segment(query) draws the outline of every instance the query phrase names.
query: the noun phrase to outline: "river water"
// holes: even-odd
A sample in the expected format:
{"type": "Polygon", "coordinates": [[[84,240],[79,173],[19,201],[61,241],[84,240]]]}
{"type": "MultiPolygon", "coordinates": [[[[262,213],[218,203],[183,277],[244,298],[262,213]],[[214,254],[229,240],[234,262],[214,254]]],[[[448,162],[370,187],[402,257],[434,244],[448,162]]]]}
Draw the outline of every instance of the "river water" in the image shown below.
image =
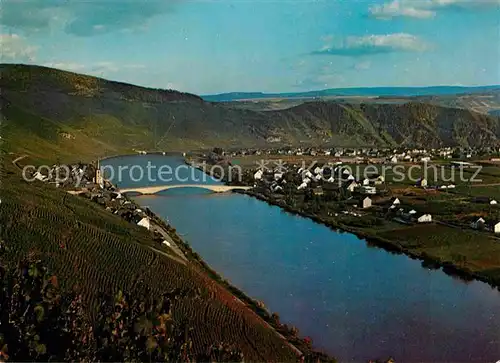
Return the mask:
{"type": "MultiPolygon", "coordinates": [[[[137,196],[135,200],[170,222],[201,257],[225,278],[253,298],[263,301],[268,309],[279,314],[282,322],[298,327],[301,335],[312,337],[313,345],[345,361],[365,362],[369,359],[394,357],[397,362],[495,362],[500,359],[500,292],[481,282],[465,283],[442,272],[423,268],[419,262],[402,255],[391,254],[381,249],[369,247],[366,242],[351,234],[335,232],[308,219],[285,213],[279,208],[247,196],[235,194],[213,194],[204,190],[184,188],[166,191],[154,196],[137,196]]],[[[173,168],[183,163],[179,158],[148,155],[109,159],[102,163],[111,166],[138,165],[144,168],[149,161],[153,166],[169,165],[173,168]]],[[[131,181],[125,174],[119,183],[120,187],[172,184],[180,184],[176,181],[142,180],[131,181]]],[[[178,176],[183,177],[192,174],[199,178],[203,175],[199,170],[183,170],[178,176]]],[[[183,180],[187,184],[193,184],[192,180],[183,180]]],[[[136,172],[134,178],[138,178],[140,173],[136,172]]],[[[206,183],[217,183],[213,179],[206,183]]]]}

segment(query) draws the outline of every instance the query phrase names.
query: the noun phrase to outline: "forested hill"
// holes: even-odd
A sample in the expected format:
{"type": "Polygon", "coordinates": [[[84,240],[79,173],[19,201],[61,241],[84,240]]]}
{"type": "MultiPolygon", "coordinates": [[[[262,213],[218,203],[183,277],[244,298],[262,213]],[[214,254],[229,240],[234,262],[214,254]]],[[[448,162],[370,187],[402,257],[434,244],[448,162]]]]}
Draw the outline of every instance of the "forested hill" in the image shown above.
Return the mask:
{"type": "Polygon", "coordinates": [[[252,146],[326,144],[348,146],[390,146],[401,145],[435,147],[446,145],[478,146],[498,144],[500,139],[500,118],[460,109],[453,109],[422,103],[390,104],[350,104],[331,102],[309,102],[289,109],[274,111],[253,111],[205,101],[195,95],[169,90],[150,89],[44,67],[0,64],[1,103],[3,120],[2,133],[5,149],[42,158],[58,157],[64,160],[79,155],[83,158],[128,152],[134,149],[157,150],[184,150],[214,147],[252,146]]]}

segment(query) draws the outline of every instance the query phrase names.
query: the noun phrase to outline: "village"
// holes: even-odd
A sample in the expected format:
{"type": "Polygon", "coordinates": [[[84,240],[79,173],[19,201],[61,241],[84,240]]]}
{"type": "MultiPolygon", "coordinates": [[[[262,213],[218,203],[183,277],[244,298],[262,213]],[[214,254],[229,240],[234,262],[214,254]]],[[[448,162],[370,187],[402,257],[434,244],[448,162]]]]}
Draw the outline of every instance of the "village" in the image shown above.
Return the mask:
{"type": "Polygon", "coordinates": [[[281,204],[312,210],[317,214],[355,226],[390,223],[398,223],[404,225],[439,223],[452,227],[470,229],[500,236],[500,209],[498,205],[500,198],[500,149],[493,148],[475,149],[446,147],[439,149],[389,149],[305,148],[238,150],[225,151],[218,147],[200,159],[212,164],[228,166],[225,182],[246,184],[254,187],[250,193],[257,194],[281,204]],[[240,180],[235,177],[234,167],[242,169],[240,180]]]}
{"type": "MultiPolygon", "coordinates": [[[[252,193],[260,194],[295,206],[312,202],[319,213],[332,217],[353,217],[362,220],[354,222],[349,218],[349,222],[357,225],[374,223],[371,217],[408,225],[438,222],[453,226],[500,234],[500,192],[500,148],[470,149],[446,147],[441,149],[401,149],[293,148],[238,150],[226,151],[221,148],[198,154],[198,159],[213,165],[223,165],[228,168],[224,181],[253,187],[252,193]],[[475,195],[471,192],[476,170],[480,170],[476,180],[486,180],[475,184],[474,190],[486,182],[489,188],[498,192],[491,195],[475,195]],[[459,218],[444,212],[449,203],[464,211],[459,218]],[[230,175],[233,166],[241,167],[243,171],[241,175],[230,175]],[[428,208],[438,204],[422,202],[439,202],[443,208],[428,208]],[[464,181],[464,176],[470,179],[464,181]]],[[[113,213],[123,215],[126,219],[150,229],[149,215],[116,191],[114,186],[102,177],[100,169],[92,164],[81,164],[54,165],[43,174],[38,170],[30,175],[31,179],[46,182],[92,199],[113,213]]]]}
{"type": "Polygon", "coordinates": [[[30,180],[49,183],[68,192],[70,194],[88,199],[100,205],[108,211],[120,217],[128,222],[144,228],[153,234],[153,239],[160,250],[165,249],[174,253],[174,257],[184,263],[186,258],[183,252],[173,240],[169,233],[169,226],[147,208],[142,208],[136,203],[118,190],[115,186],[103,177],[101,169],[93,164],[87,164],[80,163],[68,165],[64,164],[58,165],[52,165],[45,174],[40,171],[36,171],[30,175],[26,175],[30,180]]]}
{"type": "Polygon", "coordinates": [[[383,148],[367,147],[356,148],[338,147],[286,147],[261,149],[257,148],[249,149],[229,150],[225,151],[220,148],[215,148],[214,152],[221,155],[232,157],[257,155],[310,156],[317,157],[326,156],[340,159],[337,161],[352,162],[369,162],[373,164],[384,163],[389,162],[393,163],[404,162],[422,162],[437,159],[464,159],[471,160],[479,158],[489,158],[493,161],[500,162],[500,148],[494,146],[482,148],[448,147],[428,149],[422,148],[404,148],[400,147],[394,148],[387,147],[383,148]]]}
{"type": "MultiPolygon", "coordinates": [[[[270,151],[261,151],[260,155],[255,154],[235,157],[239,153],[215,149],[209,152],[191,153],[185,159],[186,163],[201,169],[229,185],[252,187],[240,192],[277,206],[288,212],[301,215],[335,229],[348,232],[386,249],[401,252],[422,260],[428,266],[443,266],[456,273],[487,282],[495,286],[499,284],[497,276],[488,272],[490,260],[494,261],[500,240],[500,170],[496,154],[478,155],[469,159],[440,158],[433,155],[422,161],[393,163],[391,154],[378,164],[352,162],[352,158],[345,160],[329,155],[324,156],[274,154],[270,151]],[[454,180],[439,173],[450,173],[471,179],[476,175],[478,182],[454,180]],[[401,179],[395,171],[399,166],[406,177],[401,179]],[[432,166],[427,176],[422,166],[432,166]],[[224,171],[220,176],[213,170],[224,171]]],[[[154,249],[181,261],[185,261],[185,247],[172,238],[168,225],[146,208],[141,208],[103,177],[99,168],[92,164],[74,164],[70,165],[54,165],[44,172],[36,171],[29,175],[30,179],[49,183],[72,194],[92,200],[110,212],[152,233],[155,243],[154,249]]],[[[436,151],[438,155],[445,151],[454,153],[452,148],[436,151]]],[[[407,155],[414,155],[413,151],[402,151],[407,155]]]]}

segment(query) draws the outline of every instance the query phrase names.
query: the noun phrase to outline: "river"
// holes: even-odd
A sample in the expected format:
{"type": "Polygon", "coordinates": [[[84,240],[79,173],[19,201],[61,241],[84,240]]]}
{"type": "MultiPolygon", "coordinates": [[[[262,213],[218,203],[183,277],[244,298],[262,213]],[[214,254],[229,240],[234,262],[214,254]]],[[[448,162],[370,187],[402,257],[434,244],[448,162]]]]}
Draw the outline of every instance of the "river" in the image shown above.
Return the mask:
{"type": "MultiPolygon", "coordinates": [[[[268,309],[279,314],[282,322],[298,327],[301,335],[311,337],[314,346],[344,361],[363,362],[369,359],[393,357],[399,362],[494,362],[500,359],[500,292],[481,282],[465,282],[449,276],[439,270],[429,270],[422,267],[420,262],[401,255],[391,254],[381,249],[369,247],[366,242],[351,234],[335,232],[308,219],[285,213],[279,208],[247,196],[236,194],[213,194],[205,190],[184,188],[166,191],[153,196],[138,196],[134,199],[170,222],[202,257],[211,266],[225,278],[253,298],[263,301],[268,309]]],[[[147,155],[109,159],[102,163],[116,168],[120,165],[138,165],[144,168],[149,161],[154,166],[169,165],[173,168],[182,164],[182,159],[162,156],[147,155]]],[[[121,187],[169,184],[180,183],[145,179],[133,181],[126,176],[118,182],[121,187]]],[[[192,174],[199,178],[203,175],[198,169],[182,170],[182,176],[192,174]]],[[[191,180],[183,183],[193,184],[191,180]]]]}

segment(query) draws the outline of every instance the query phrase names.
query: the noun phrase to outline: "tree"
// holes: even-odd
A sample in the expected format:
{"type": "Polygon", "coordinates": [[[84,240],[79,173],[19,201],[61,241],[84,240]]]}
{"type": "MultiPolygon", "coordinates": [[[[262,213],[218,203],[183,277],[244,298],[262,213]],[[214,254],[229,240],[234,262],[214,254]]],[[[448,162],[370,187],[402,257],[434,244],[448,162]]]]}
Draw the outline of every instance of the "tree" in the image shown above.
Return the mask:
{"type": "MultiPolygon", "coordinates": [[[[0,264],[0,359],[18,361],[158,361],[191,362],[202,360],[205,356],[194,356],[193,345],[190,338],[191,330],[186,323],[175,322],[172,317],[171,299],[184,292],[177,291],[161,296],[157,299],[152,298],[153,294],[147,289],[127,294],[120,291],[114,296],[108,294],[101,297],[94,324],[91,321],[81,295],[77,293],[63,295],[59,290],[57,278],[51,275],[40,260],[21,262],[18,267],[8,270],[0,264]]],[[[207,355],[217,361],[242,361],[242,354],[235,348],[223,344],[215,346],[207,355]]]]}
{"type": "Polygon", "coordinates": [[[274,324],[278,326],[280,325],[280,318],[278,314],[279,313],[274,312],[273,314],[272,312],[271,319],[273,323],[274,324]]]}

